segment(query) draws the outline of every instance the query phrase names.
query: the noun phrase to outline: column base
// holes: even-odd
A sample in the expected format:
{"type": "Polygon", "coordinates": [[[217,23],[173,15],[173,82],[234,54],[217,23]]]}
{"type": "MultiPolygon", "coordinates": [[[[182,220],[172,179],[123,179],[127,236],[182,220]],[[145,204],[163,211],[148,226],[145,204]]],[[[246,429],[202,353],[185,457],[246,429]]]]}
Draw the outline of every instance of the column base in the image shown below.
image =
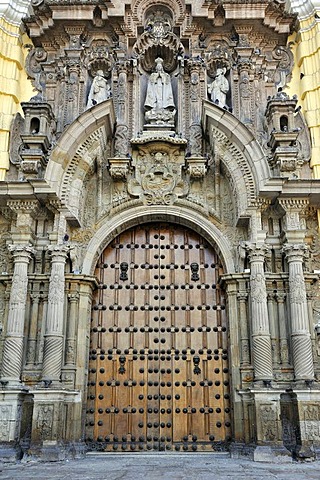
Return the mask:
{"type": "Polygon", "coordinates": [[[3,463],[14,463],[22,459],[23,454],[22,450],[19,446],[19,445],[13,442],[5,444],[7,443],[0,444],[0,464],[3,463]]]}
{"type": "Polygon", "coordinates": [[[82,458],[85,456],[87,449],[86,445],[80,442],[78,443],[65,443],[54,441],[44,441],[42,445],[32,445],[22,458],[22,463],[35,462],[55,462],[82,458]]]}
{"type": "Polygon", "coordinates": [[[81,397],[79,392],[67,390],[50,388],[39,388],[32,391],[34,403],[32,423],[31,443],[26,455],[36,456],[48,458],[48,461],[58,461],[64,458],[64,445],[69,445],[80,441],[81,435],[81,397]]]}
{"type": "Polygon", "coordinates": [[[272,446],[263,445],[255,447],[253,454],[253,460],[256,462],[267,462],[280,464],[288,463],[292,463],[292,456],[290,452],[286,448],[282,446],[276,447],[278,446],[272,446]]]}
{"type": "Polygon", "coordinates": [[[20,437],[22,413],[22,405],[28,391],[20,389],[11,389],[7,388],[0,391],[0,442],[10,442],[17,443],[20,437]]]}

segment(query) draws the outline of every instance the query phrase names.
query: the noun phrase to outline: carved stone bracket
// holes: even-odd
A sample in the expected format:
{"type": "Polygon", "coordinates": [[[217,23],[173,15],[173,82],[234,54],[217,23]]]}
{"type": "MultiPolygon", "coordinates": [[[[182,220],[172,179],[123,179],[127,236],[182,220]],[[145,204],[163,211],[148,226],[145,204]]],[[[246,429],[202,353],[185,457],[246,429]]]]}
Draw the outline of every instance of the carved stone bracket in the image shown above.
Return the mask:
{"type": "Polygon", "coordinates": [[[279,198],[278,201],[280,205],[286,213],[283,219],[283,229],[286,233],[287,240],[291,242],[298,243],[303,241],[305,233],[306,227],[305,213],[308,207],[309,203],[309,199],[289,198],[279,198]]]}
{"type": "Polygon", "coordinates": [[[206,158],[200,156],[198,157],[191,156],[193,157],[190,157],[186,158],[186,164],[187,172],[190,176],[192,178],[196,179],[200,179],[204,178],[207,172],[207,163],[206,158]]]}
{"type": "Polygon", "coordinates": [[[126,157],[128,158],[109,158],[109,172],[112,178],[116,181],[126,181],[130,170],[131,165],[131,161],[130,157],[126,157]]]}

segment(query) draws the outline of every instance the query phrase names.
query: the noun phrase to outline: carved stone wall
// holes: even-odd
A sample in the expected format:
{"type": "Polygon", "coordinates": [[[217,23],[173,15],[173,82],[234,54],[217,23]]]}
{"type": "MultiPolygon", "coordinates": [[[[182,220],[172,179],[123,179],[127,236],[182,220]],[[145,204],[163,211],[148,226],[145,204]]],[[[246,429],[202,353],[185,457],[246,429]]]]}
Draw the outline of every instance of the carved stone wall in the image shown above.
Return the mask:
{"type": "Polygon", "coordinates": [[[24,23],[35,45],[29,47],[26,69],[37,94],[22,106],[25,117],[17,116],[12,127],[10,156],[11,166],[6,182],[0,184],[0,331],[2,358],[0,386],[0,440],[18,443],[24,400],[33,412],[29,428],[31,435],[30,455],[41,456],[49,446],[58,459],[63,445],[80,443],[85,426],[92,294],[102,285],[93,272],[102,251],[121,232],[135,225],[153,221],[177,223],[198,231],[218,252],[226,273],[218,278],[226,293],[226,313],[230,330],[229,349],[232,371],[233,443],[249,450],[248,444],[289,451],[309,458],[319,443],[320,320],[318,214],[319,185],[309,171],[310,141],[296,98],[284,93],[291,74],[293,60],[287,37],[295,27],[295,17],[287,13],[282,2],[197,2],[139,0],[131,2],[89,2],[45,0],[33,3],[32,12],[24,23]],[[7,247],[14,245],[14,259],[7,247]],[[293,438],[294,427],[301,433],[293,438]]]}

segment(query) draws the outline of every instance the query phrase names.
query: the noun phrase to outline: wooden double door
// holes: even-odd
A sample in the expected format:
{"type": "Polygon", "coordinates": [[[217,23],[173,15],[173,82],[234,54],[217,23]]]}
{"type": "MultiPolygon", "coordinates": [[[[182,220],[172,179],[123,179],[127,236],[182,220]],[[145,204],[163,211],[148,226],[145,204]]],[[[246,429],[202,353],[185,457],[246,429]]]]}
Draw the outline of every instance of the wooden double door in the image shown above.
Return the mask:
{"type": "Polygon", "coordinates": [[[100,283],[93,302],[91,324],[87,414],[86,421],[87,442],[94,448],[106,451],[170,450],[197,451],[224,449],[231,439],[231,416],[228,361],[228,334],[224,295],[219,284],[222,267],[216,253],[206,240],[191,230],[177,225],[152,223],[133,228],[119,235],[102,253],[95,272],[100,283]]]}

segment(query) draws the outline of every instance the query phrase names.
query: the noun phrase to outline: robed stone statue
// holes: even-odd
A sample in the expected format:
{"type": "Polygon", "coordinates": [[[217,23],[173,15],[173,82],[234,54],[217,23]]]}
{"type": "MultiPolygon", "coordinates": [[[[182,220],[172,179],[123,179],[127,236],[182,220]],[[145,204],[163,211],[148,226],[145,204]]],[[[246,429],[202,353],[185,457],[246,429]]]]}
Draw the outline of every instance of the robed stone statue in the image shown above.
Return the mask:
{"type": "Polygon", "coordinates": [[[110,98],[111,96],[111,90],[110,86],[107,81],[102,70],[98,70],[93,80],[88,97],[87,108],[89,108],[110,98]]]}
{"type": "Polygon", "coordinates": [[[229,90],[229,82],[225,76],[226,70],[225,68],[218,68],[215,75],[215,78],[212,83],[208,85],[208,92],[210,96],[211,101],[216,104],[222,108],[226,106],[226,96],[229,90]]]}
{"type": "Polygon", "coordinates": [[[173,95],[170,75],[163,70],[163,59],[158,57],[155,61],[156,65],[155,70],[150,76],[147,89],[146,99],[144,104],[146,111],[145,115],[146,123],[157,125],[166,125],[164,124],[173,125],[174,123],[174,117],[176,112],[173,95]]]}

